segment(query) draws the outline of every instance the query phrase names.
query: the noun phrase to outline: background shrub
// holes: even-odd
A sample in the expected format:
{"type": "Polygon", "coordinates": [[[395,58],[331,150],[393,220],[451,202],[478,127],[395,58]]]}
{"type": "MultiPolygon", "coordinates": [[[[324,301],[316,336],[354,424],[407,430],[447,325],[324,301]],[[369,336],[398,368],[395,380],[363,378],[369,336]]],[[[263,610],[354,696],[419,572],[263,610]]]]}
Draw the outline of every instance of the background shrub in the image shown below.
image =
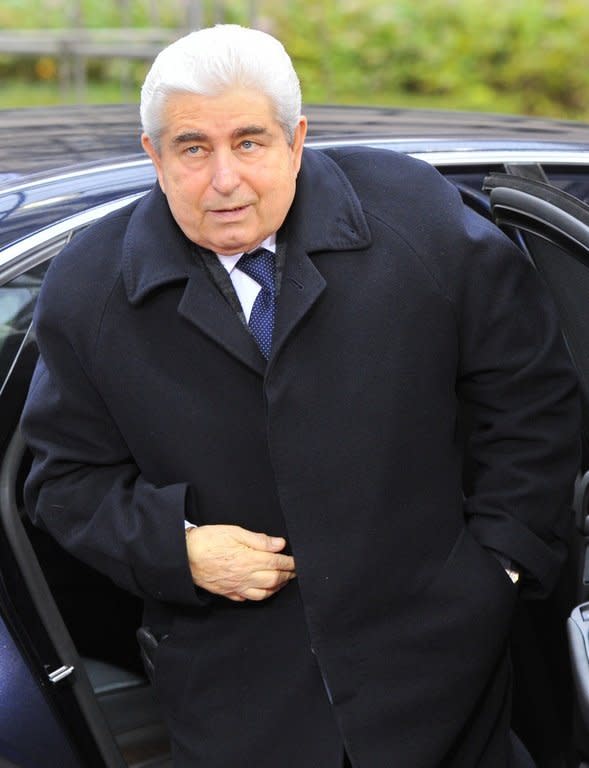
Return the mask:
{"type": "MultiPolygon", "coordinates": [[[[205,25],[221,20],[255,24],[280,37],[291,54],[300,75],[306,102],[381,104],[387,106],[420,106],[547,115],[589,119],[589,9],[585,0],[362,0],[292,0],[278,5],[274,0],[202,0],[199,15],[205,25]]],[[[63,0],[2,0],[0,7],[0,30],[34,28],[62,28],[78,24],[92,28],[128,26],[143,27],[156,24],[182,34],[189,0],[167,0],[166,4],[147,0],[80,0],[76,3],[63,0]]],[[[78,100],[81,94],[68,94],[58,88],[60,62],[41,57],[16,57],[3,54],[0,47],[0,77],[7,86],[0,89],[0,106],[35,103],[40,100],[78,100]]],[[[105,59],[86,62],[87,88],[82,97],[88,101],[134,100],[148,64],[105,59]]]]}

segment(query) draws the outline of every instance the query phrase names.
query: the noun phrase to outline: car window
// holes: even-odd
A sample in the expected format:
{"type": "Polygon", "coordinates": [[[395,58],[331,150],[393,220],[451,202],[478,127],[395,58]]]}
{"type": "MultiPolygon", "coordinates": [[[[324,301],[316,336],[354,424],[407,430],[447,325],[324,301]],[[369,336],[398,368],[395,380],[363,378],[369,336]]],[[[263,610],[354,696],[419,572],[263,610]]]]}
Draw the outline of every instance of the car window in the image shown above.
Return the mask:
{"type": "Polygon", "coordinates": [[[576,170],[545,167],[547,177],[550,183],[566,192],[573,195],[585,203],[589,203],[589,180],[586,168],[580,168],[576,170]]]}
{"type": "Polygon", "coordinates": [[[121,208],[142,196],[144,192],[114,200],[86,210],[62,220],[0,250],[0,391],[3,386],[30,326],[37,297],[43,280],[52,258],[56,255],[78,234],[95,221],[113,211],[121,208]]]}
{"type": "Polygon", "coordinates": [[[42,281],[50,262],[46,261],[33,267],[9,281],[0,287],[0,382],[4,382],[30,325],[35,304],[42,281]]]}

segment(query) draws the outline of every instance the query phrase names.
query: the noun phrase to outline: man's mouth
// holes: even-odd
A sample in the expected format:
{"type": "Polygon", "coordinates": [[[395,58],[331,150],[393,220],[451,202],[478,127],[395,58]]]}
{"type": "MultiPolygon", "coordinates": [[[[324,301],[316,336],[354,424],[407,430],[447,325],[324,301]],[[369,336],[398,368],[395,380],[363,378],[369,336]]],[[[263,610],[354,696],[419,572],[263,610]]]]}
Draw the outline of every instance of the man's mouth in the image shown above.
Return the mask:
{"type": "Polygon", "coordinates": [[[210,211],[215,217],[226,218],[231,218],[238,217],[248,211],[249,207],[249,203],[241,206],[236,206],[225,208],[213,209],[210,211]]]}

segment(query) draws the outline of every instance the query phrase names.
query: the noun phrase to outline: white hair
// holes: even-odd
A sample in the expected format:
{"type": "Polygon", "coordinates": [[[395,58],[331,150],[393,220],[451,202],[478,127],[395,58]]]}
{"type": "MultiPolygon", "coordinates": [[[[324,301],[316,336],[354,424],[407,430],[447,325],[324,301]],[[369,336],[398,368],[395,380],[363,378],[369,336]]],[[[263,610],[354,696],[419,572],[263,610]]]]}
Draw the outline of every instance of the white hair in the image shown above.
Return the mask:
{"type": "Polygon", "coordinates": [[[257,89],[268,97],[274,109],[276,119],[281,124],[290,145],[301,113],[301,93],[300,84],[290,58],[281,43],[275,38],[265,32],[230,24],[201,29],[178,39],[160,52],[148,72],[141,90],[141,120],[143,129],[158,150],[162,129],[164,103],[171,93],[185,92],[205,96],[217,96],[234,87],[257,89]]]}

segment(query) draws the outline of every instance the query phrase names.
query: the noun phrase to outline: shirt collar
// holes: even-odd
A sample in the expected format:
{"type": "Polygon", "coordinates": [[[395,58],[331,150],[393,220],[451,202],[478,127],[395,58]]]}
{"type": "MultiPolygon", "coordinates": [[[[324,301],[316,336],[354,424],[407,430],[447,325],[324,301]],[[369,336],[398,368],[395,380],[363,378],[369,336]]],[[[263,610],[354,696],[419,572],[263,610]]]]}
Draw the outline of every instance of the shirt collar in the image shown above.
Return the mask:
{"type": "MultiPolygon", "coordinates": [[[[237,263],[243,254],[243,252],[237,254],[229,255],[216,254],[219,260],[230,275],[237,263]]],[[[276,233],[273,233],[259,244],[258,248],[263,248],[276,254],[276,233]]]]}

